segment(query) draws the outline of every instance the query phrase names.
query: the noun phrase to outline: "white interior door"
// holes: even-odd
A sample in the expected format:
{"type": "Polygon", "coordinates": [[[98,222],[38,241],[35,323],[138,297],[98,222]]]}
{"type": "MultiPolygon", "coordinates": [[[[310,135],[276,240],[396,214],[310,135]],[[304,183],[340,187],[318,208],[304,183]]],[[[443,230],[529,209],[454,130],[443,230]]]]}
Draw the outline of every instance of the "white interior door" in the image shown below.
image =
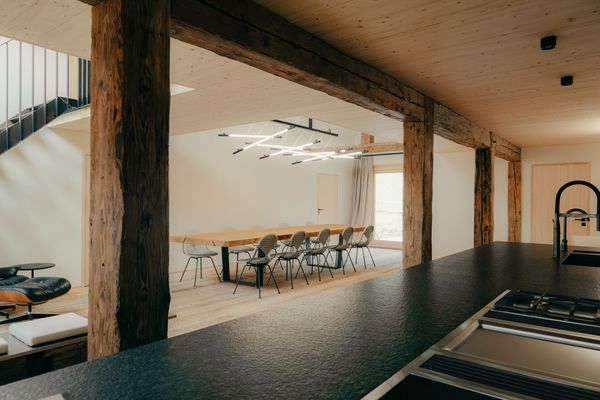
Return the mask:
{"type": "Polygon", "coordinates": [[[317,220],[318,224],[334,224],[338,222],[338,176],[333,174],[318,174],[317,193],[317,220]]]}

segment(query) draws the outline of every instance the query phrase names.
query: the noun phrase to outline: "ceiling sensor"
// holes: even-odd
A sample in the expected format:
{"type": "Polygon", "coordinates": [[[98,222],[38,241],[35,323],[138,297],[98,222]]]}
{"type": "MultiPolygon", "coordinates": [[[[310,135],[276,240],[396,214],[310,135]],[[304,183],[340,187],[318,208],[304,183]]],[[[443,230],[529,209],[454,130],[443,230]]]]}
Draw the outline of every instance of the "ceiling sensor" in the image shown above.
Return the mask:
{"type": "Polygon", "coordinates": [[[573,84],[573,76],[571,75],[565,75],[567,76],[562,76],[560,82],[561,82],[561,86],[569,86],[573,84]]]}
{"type": "Polygon", "coordinates": [[[556,46],[557,36],[553,35],[549,36],[546,36],[541,39],[540,45],[542,50],[550,50],[555,48],[556,46]]]}

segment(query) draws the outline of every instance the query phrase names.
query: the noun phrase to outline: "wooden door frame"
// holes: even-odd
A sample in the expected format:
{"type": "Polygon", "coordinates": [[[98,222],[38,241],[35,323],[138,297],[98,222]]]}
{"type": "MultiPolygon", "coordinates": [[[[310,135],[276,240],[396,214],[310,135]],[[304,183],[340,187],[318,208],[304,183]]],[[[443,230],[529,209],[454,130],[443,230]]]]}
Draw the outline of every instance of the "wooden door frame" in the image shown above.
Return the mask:
{"type": "Polygon", "coordinates": [[[83,153],[82,156],[83,171],[82,176],[82,246],[81,258],[82,256],[81,265],[81,286],[84,287],[89,286],[89,242],[90,237],[89,233],[90,223],[89,225],[90,193],[87,189],[90,184],[91,161],[91,157],[90,153],[83,153]]]}
{"type": "MultiPolygon", "coordinates": [[[[375,190],[376,188],[376,177],[378,173],[403,173],[403,166],[402,162],[397,164],[373,165],[373,176],[375,181],[373,186],[375,190]]],[[[403,242],[401,241],[397,241],[379,240],[373,239],[372,243],[372,247],[378,248],[391,249],[402,250],[403,242]]],[[[373,194],[373,218],[375,218],[376,206],[376,191],[373,194]]]]}

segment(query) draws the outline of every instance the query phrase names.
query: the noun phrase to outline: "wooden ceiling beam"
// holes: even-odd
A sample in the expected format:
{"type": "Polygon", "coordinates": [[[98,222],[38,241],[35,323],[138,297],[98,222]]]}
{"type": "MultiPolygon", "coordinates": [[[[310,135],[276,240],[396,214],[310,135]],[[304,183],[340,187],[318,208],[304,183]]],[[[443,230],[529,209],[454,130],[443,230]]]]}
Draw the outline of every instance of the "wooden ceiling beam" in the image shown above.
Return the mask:
{"type": "Polygon", "coordinates": [[[445,106],[439,103],[435,103],[434,110],[434,133],[440,136],[464,146],[476,149],[483,149],[493,147],[495,156],[510,161],[519,161],[521,158],[521,149],[507,140],[480,127],[468,119],[445,106]]]}
{"type": "Polygon", "coordinates": [[[402,143],[392,142],[383,142],[381,143],[373,143],[356,145],[344,146],[340,146],[321,148],[317,148],[309,149],[309,151],[314,152],[329,152],[333,151],[338,153],[344,151],[347,153],[360,151],[366,153],[381,153],[398,152],[403,151],[404,147],[402,143]]]}
{"type": "Polygon", "coordinates": [[[511,162],[521,161],[521,149],[517,146],[497,135],[491,133],[491,140],[494,147],[495,152],[495,156],[511,162]]]}
{"type": "Polygon", "coordinates": [[[423,95],[411,87],[367,64],[342,52],[336,48],[264,7],[250,1],[234,0],[229,1],[215,0],[172,0],[172,37],[187,43],[204,48],[222,56],[239,61],[277,76],[322,92],[372,111],[400,120],[423,120],[423,95]]]}

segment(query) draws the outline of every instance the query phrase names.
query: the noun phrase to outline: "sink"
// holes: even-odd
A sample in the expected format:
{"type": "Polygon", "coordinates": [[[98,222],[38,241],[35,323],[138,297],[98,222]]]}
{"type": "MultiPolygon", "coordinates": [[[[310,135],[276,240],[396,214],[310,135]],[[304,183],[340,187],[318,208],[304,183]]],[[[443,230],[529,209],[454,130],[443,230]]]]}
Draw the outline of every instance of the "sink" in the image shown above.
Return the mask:
{"type": "Polygon", "coordinates": [[[569,254],[561,263],[562,264],[580,266],[600,267],[600,252],[588,251],[581,251],[575,250],[569,254]]]}

